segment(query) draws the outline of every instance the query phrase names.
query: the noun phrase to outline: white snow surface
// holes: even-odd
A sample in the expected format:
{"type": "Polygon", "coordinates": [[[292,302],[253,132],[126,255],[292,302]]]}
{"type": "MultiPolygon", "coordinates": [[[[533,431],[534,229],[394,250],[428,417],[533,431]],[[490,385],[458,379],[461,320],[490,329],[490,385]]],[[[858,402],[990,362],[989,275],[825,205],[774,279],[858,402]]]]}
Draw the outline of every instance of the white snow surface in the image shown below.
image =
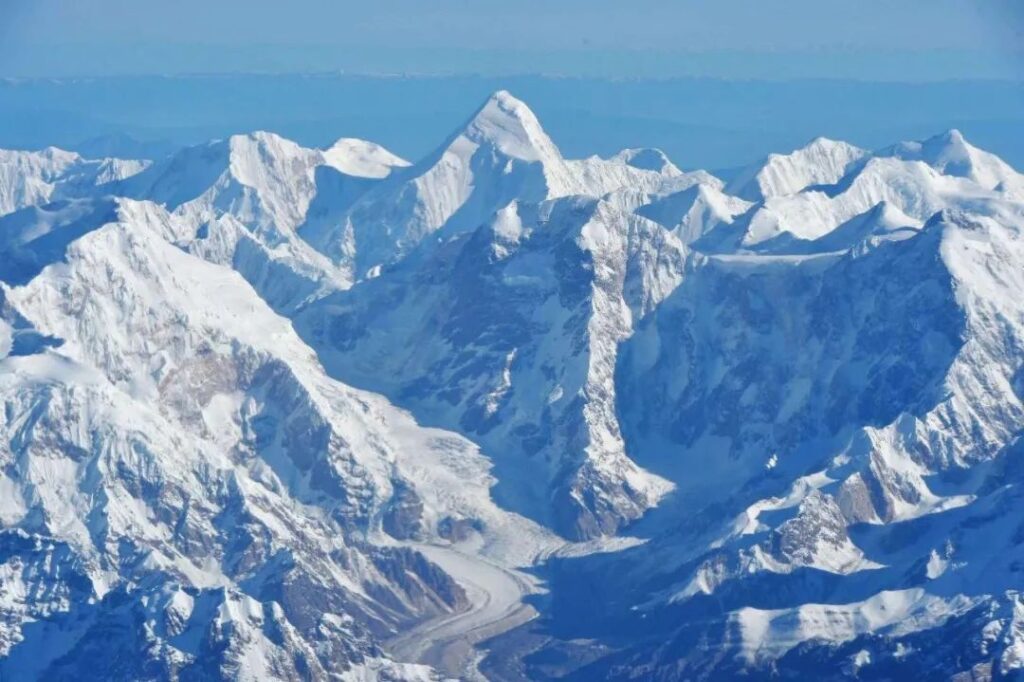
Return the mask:
{"type": "Polygon", "coordinates": [[[815,185],[829,185],[837,182],[859,161],[867,155],[866,151],[844,142],[819,137],[804,147],[787,154],[771,154],[764,161],[746,168],[728,186],[729,193],[753,201],[794,194],[815,185]]]}
{"type": "Polygon", "coordinates": [[[396,169],[407,167],[410,163],[375,143],[355,138],[341,138],[323,152],[327,164],[350,176],[369,178],[384,178],[396,169]]]}
{"type": "Polygon", "coordinates": [[[55,147],[49,147],[40,151],[0,150],[0,216],[10,213],[22,208],[95,191],[104,184],[122,180],[143,170],[149,162],[108,158],[104,159],[88,160],[73,152],[69,152],[55,147]]]}

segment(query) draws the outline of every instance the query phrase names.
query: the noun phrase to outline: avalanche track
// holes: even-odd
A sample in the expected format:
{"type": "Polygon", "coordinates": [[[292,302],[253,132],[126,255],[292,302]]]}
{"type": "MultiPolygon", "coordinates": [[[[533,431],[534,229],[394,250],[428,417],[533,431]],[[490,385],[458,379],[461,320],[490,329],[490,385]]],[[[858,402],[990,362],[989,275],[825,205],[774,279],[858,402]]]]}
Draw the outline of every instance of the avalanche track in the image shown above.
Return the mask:
{"type": "Polygon", "coordinates": [[[516,571],[499,566],[478,556],[469,555],[449,548],[432,545],[415,545],[416,548],[450,575],[465,589],[470,605],[466,610],[426,621],[389,641],[385,647],[396,660],[428,664],[447,675],[467,680],[483,680],[476,667],[481,654],[473,647],[478,643],[525,623],[537,615],[534,608],[522,602],[522,597],[536,590],[528,577],[516,571]]]}

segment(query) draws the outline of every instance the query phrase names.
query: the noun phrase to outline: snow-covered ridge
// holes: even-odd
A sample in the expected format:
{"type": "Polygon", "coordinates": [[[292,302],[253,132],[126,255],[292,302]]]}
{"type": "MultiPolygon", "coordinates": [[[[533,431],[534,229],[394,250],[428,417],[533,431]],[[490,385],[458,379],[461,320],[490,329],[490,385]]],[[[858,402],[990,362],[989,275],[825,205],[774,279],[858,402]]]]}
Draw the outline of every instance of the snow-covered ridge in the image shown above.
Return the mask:
{"type": "Polygon", "coordinates": [[[797,193],[811,186],[832,184],[840,180],[855,164],[866,156],[868,152],[847,143],[819,137],[803,147],[788,154],[771,154],[766,159],[743,170],[729,185],[728,190],[735,195],[748,200],[760,200],[797,193]]]}
{"type": "Polygon", "coordinates": [[[952,129],[947,132],[919,142],[902,142],[877,153],[881,156],[890,156],[906,160],[922,161],[943,174],[967,178],[987,189],[1021,190],[1021,175],[1008,164],[995,155],[980,149],[970,144],[959,130],[952,129]]]}
{"type": "Polygon", "coordinates": [[[323,153],[328,165],[349,176],[371,178],[384,178],[396,169],[406,167],[411,164],[378,144],[355,138],[341,138],[323,153]]]}
{"type": "Polygon", "coordinates": [[[537,615],[522,596],[542,588],[522,569],[546,561],[553,597],[534,637],[487,645],[530,679],[570,671],[582,679],[756,677],[771,671],[798,678],[823,661],[843,675],[928,676],[966,666],[1012,675],[1024,663],[1019,580],[1024,403],[1024,176],[956,131],[871,152],[826,138],[759,162],[728,184],[702,170],[684,171],[657,149],[628,149],[607,158],[566,159],[526,104],[502,90],[426,157],[411,164],[372,142],[342,137],[330,149],[309,149],[269,132],[242,134],[181,150],[158,163],[83,159],[60,149],[0,154],[0,678],[60,678],[90,664],[100,678],[431,679],[479,675],[475,644],[537,615]]]}
{"type": "Polygon", "coordinates": [[[0,217],[19,209],[64,198],[71,198],[97,191],[97,187],[127,178],[142,171],[150,162],[114,159],[87,160],[75,153],[52,147],[39,151],[0,150],[0,217]]]}

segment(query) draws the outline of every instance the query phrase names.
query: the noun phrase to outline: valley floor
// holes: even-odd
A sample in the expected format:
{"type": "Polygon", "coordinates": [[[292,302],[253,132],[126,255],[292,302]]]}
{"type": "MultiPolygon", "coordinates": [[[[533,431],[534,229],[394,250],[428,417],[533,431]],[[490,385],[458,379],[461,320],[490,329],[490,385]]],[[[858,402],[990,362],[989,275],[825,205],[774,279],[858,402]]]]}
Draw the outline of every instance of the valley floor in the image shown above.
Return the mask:
{"type": "Polygon", "coordinates": [[[480,642],[508,631],[536,617],[536,611],[522,600],[525,596],[536,591],[536,584],[524,573],[499,566],[481,557],[467,554],[454,549],[428,544],[420,544],[415,547],[452,577],[465,589],[470,605],[463,611],[429,620],[391,640],[385,647],[397,661],[428,664],[447,675],[468,680],[485,680],[476,668],[481,655],[475,647],[480,642]]]}

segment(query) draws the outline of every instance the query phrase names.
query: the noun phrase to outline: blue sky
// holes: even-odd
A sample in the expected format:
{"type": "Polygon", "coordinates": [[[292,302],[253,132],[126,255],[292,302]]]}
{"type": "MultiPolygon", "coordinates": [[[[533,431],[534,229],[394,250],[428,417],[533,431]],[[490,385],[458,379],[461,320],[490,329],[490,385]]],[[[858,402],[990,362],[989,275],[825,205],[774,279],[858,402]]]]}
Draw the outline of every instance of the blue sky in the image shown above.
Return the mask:
{"type": "Polygon", "coordinates": [[[1024,3],[1019,0],[791,0],[502,0],[288,0],[89,0],[0,0],[0,75],[78,75],[85,74],[327,70],[512,73],[565,71],[614,76],[696,75],[754,77],[765,75],[891,78],[904,74],[907,80],[973,77],[1020,77],[1024,66],[1020,51],[1024,41],[1024,3]],[[752,54],[766,57],[763,66],[752,54]]]}

